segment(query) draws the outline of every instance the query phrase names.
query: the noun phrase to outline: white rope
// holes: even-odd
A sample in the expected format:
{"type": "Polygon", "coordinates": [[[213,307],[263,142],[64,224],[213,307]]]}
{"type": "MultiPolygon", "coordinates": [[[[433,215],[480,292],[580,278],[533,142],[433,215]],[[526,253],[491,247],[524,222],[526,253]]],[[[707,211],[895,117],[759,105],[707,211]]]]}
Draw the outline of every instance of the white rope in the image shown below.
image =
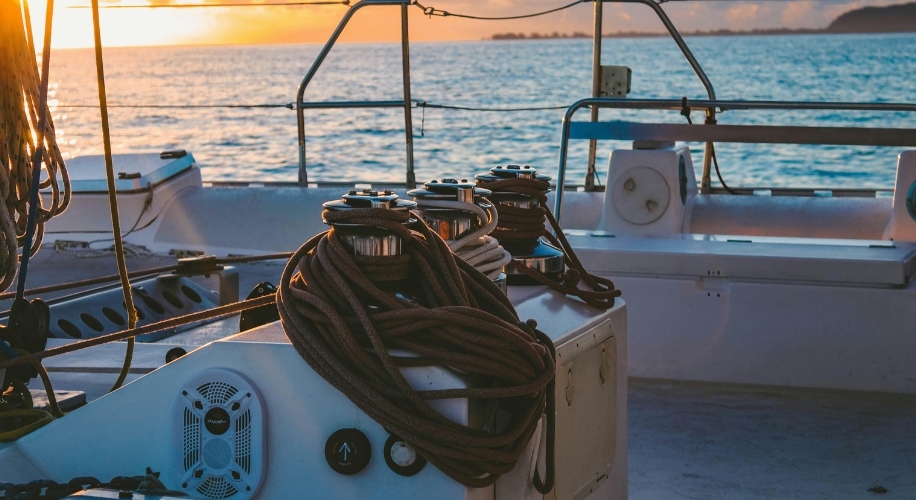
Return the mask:
{"type": "Polygon", "coordinates": [[[492,280],[498,277],[503,271],[504,266],[511,262],[512,258],[508,251],[501,247],[496,239],[488,235],[496,228],[498,221],[498,216],[494,205],[485,199],[483,206],[477,204],[458,201],[428,200],[420,198],[416,200],[419,207],[424,208],[437,208],[464,211],[474,213],[483,224],[481,227],[457,240],[450,240],[446,242],[450,248],[457,256],[483,273],[492,280]]]}

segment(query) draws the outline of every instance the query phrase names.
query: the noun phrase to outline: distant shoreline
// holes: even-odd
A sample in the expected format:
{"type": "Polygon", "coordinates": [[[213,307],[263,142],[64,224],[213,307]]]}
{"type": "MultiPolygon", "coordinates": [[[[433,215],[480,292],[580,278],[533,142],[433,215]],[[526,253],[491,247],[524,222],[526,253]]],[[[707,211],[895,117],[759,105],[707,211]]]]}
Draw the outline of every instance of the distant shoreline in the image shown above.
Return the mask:
{"type": "MultiPolygon", "coordinates": [[[[790,35],[876,34],[897,33],[916,33],[916,2],[882,7],[865,7],[847,12],[839,16],[824,29],[790,29],[784,28],[744,30],[723,30],[682,32],[681,35],[687,37],[720,36],[765,36],[790,35]]],[[[490,40],[531,40],[593,38],[589,33],[577,32],[571,34],[554,32],[550,34],[532,33],[528,35],[521,33],[504,33],[491,35],[490,40]]],[[[631,31],[602,34],[602,38],[641,38],[670,36],[666,32],[641,32],[631,31]]]]}
{"type": "MultiPolygon", "coordinates": [[[[842,35],[859,34],[863,35],[874,34],[901,34],[916,33],[916,29],[906,31],[886,32],[888,31],[837,32],[824,29],[760,29],[762,30],[737,31],[727,30],[680,32],[682,37],[745,36],[773,36],[796,35],[842,35]]],[[[506,34],[496,34],[484,40],[491,41],[526,41],[574,39],[592,39],[592,34],[563,34],[559,36],[532,34],[520,37],[525,34],[504,33],[506,34]]],[[[669,32],[620,32],[616,33],[603,33],[601,38],[647,38],[670,37],[669,32]]]]}

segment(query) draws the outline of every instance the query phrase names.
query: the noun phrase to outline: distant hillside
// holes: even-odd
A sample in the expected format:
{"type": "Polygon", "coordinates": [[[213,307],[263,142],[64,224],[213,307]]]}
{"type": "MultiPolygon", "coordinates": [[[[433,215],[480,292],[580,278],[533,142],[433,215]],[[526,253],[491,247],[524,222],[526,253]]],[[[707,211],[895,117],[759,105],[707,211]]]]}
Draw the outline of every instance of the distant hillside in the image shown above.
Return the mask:
{"type": "Polygon", "coordinates": [[[880,33],[903,32],[916,32],[916,3],[908,3],[906,4],[894,5],[883,7],[866,7],[848,12],[841,15],[826,28],[825,32],[832,33],[880,33]]]}
{"type": "MultiPolygon", "coordinates": [[[[683,36],[733,36],[756,35],[815,34],[881,33],[916,32],[916,2],[882,7],[866,7],[850,11],[839,16],[826,29],[760,29],[740,31],[726,30],[683,32],[683,36]]],[[[491,40],[534,40],[568,38],[591,38],[591,34],[577,32],[570,34],[554,32],[550,34],[531,33],[527,35],[523,33],[509,33],[493,34],[491,40]]],[[[606,38],[630,38],[668,36],[668,33],[650,32],[619,32],[602,34],[606,38]]]]}

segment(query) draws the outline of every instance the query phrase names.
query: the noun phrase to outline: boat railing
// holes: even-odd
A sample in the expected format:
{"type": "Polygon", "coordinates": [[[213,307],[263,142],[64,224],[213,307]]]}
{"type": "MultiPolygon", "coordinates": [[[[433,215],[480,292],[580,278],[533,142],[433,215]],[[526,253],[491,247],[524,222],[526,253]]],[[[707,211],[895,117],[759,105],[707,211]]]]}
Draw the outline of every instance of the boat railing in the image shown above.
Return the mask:
{"type": "MultiPolygon", "coordinates": [[[[597,98],[601,97],[601,59],[603,36],[603,6],[604,2],[613,3],[637,3],[646,5],[652,9],[664,26],[705,88],[708,98],[714,101],[717,97],[713,85],[696,58],[675,26],[662,7],[663,0],[595,0],[594,17],[593,51],[592,70],[593,76],[592,97],[597,98]]],[[[590,140],[589,145],[587,169],[585,179],[585,190],[590,191],[596,190],[595,179],[595,164],[597,149],[597,140],[590,140]]],[[[703,167],[702,184],[705,189],[709,189],[712,159],[712,143],[706,143],[705,148],[703,167]]],[[[591,107],[591,122],[597,122],[599,117],[598,107],[591,107]]],[[[715,109],[708,111],[708,120],[715,120],[715,109]]]]}
{"type": "Polygon", "coordinates": [[[295,103],[297,118],[299,156],[298,185],[306,188],[309,184],[307,173],[306,150],[305,120],[304,109],[361,108],[403,108],[405,117],[406,153],[407,168],[406,181],[408,188],[416,188],[413,153],[413,133],[412,129],[410,83],[408,21],[407,10],[413,0],[363,0],[350,7],[338,25],[299,85],[295,103]],[[304,94],[306,89],[346,26],[357,11],[368,6],[401,6],[401,35],[403,90],[403,100],[315,102],[304,102],[304,94]]]}
{"type": "Polygon", "coordinates": [[[777,110],[788,111],[811,110],[842,111],[916,112],[916,104],[896,103],[812,102],[776,101],[706,100],[667,99],[588,98],[578,101],[569,107],[563,120],[558,171],[556,180],[555,215],[560,221],[569,145],[569,141],[574,139],[597,140],[636,140],[670,142],[679,141],[712,143],[716,142],[825,145],[846,145],[888,147],[916,147],[916,131],[912,129],[890,128],[759,125],[650,123],[617,120],[601,122],[572,121],[574,114],[584,108],[596,109],[600,108],[679,111],[683,113],[696,110],[712,113],[728,110],[777,110]]]}
{"type": "MultiPolygon", "coordinates": [[[[350,7],[308,71],[298,88],[295,104],[297,116],[299,159],[298,184],[304,187],[308,185],[305,125],[305,109],[360,108],[403,108],[405,116],[406,156],[407,163],[406,182],[408,188],[414,188],[416,184],[414,169],[409,62],[409,40],[407,10],[414,0],[363,0],[350,7]],[[373,101],[312,102],[304,102],[305,90],[356,11],[369,6],[401,6],[401,44],[402,50],[403,100],[373,101]]],[[[705,72],[670,19],[656,0],[595,0],[595,31],[593,39],[593,96],[599,96],[602,40],[603,6],[604,2],[637,3],[649,6],[661,21],[702,83],[710,100],[716,98],[715,90],[705,72]]],[[[587,190],[594,190],[594,159],[596,143],[591,141],[588,172],[585,185],[587,190]]],[[[704,172],[709,170],[710,146],[707,144],[707,153],[704,162],[704,172]]],[[[592,108],[592,121],[598,121],[598,109],[592,108]]],[[[714,117],[715,109],[708,112],[714,117]]]]}

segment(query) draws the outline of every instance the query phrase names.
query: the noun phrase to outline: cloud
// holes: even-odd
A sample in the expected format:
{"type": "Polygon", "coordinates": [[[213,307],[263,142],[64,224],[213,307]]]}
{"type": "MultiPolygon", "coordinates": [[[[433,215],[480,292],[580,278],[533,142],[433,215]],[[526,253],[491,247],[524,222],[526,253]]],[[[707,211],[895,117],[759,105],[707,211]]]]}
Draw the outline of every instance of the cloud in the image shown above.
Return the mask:
{"type": "Polygon", "coordinates": [[[726,14],[726,19],[735,22],[741,22],[755,19],[760,7],[756,4],[742,4],[733,7],[728,10],[726,14]]]}
{"type": "Polygon", "coordinates": [[[790,2],[785,8],[782,13],[781,20],[783,24],[790,24],[803,19],[812,9],[812,4],[808,1],[803,1],[801,2],[790,2]]]}

